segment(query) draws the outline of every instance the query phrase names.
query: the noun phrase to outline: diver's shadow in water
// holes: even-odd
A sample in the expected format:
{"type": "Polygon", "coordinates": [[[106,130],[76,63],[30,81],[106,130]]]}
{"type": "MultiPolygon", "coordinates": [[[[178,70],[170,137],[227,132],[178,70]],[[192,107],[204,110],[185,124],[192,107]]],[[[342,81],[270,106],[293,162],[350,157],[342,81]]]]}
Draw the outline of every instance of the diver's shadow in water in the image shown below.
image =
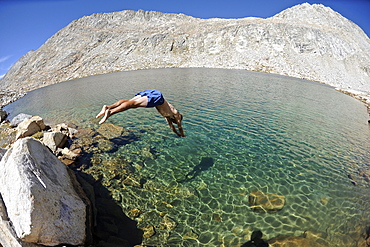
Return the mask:
{"type": "Polygon", "coordinates": [[[269,244],[264,240],[262,238],[263,235],[261,231],[257,230],[258,231],[253,231],[253,232],[251,236],[251,240],[243,244],[241,247],[269,247],[269,244]]]}
{"type": "Polygon", "coordinates": [[[109,191],[101,184],[99,180],[97,182],[91,175],[81,172],[75,172],[76,177],[90,201],[92,205],[93,216],[92,225],[92,245],[97,246],[99,242],[104,243],[104,246],[131,246],[140,245],[143,240],[143,231],[137,227],[137,222],[127,217],[120,206],[111,196],[109,191]]]}
{"type": "Polygon", "coordinates": [[[178,182],[187,182],[195,178],[201,174],[201,172],[208,170],[208,169],[214,165],[214,161],[213,158],[209,157],[202,157],[201,162],[197,165],[187,174],[186,174],[184,179],[178,180],[178,182]]]}

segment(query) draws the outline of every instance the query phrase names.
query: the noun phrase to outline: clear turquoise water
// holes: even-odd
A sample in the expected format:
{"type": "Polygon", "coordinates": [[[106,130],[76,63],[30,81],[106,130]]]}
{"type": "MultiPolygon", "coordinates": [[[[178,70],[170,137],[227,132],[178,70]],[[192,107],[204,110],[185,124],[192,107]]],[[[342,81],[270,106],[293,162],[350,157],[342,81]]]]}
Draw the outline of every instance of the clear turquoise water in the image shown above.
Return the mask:
{"type": "Polygon", "coordinates": [[[80,79],[51,86],[36,90],[5,108],[13,117],[21,112],[41,116],[49,122],[73,122],[82,127],[99,128],[93,120],[103,104],[110,104],[122,98],[130,98],[141,90],[155,88],[163,92],[165,98],[183,114],[186,138],[178,138],[168,127],[164,119],[153,109],[135,109],[111,117],[108,122],[124,127],[139,137],[136,141],[119,147],[115,153],[98,154],[102,158],[123,157],[132,163],[137,174],[148,179],[150,183],[142,189],[123,185],[115,186],[113,193],[119,194],[120,202],[124,210],[138,208],[143,212],[137,220],[142,224],[150,224],[156,227],[157,234],[149,239],[144,239],[144,244],[174,246],[238,246],[248,240],[252,230],[261,229],[266,240],[279,235],[300,235],[307,230],[320,232],[330,246],[354,246],[361,230],[370,223],[369,215],[370,201],[369,184],[359,174],[358,170],[369,170],[370,131],[366,109],[360,102],[329,87],[313,82],[274,75],[234,70],[208,69],[158,69],[115,73],[80,79]],[[284,209],[276,213],[258,213],[251,211],[248,202],[248,194],[254,190],[286,196],[284,209]],[[214,159],[213,165],[190,180],[184,181],[185,176],[206,157],[214,159]],[[161,229],[160,224],[161,219],[160,212],[164,212],[178,223],[174,229],[161,229]],[[150,149],[155,155],[146,155],[141,151],[150,149]],[[348,175],[357,181],[357,186],[353,185],[348,175]]]}

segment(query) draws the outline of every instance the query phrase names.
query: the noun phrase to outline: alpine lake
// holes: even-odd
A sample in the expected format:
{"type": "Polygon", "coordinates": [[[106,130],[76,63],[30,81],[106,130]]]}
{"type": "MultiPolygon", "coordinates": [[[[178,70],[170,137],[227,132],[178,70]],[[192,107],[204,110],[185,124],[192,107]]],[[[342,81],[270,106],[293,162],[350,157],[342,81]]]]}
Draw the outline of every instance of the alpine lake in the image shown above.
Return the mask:
{"type": "MultiPolygon", "coordinates": [[[[191,68],[187,69],[160,69],[120,72],[83,78],[57,84],[29,92],[26,96],[5,107],[11,118],[21,113],[41,116],[48,123],[72,123],[86,135],[75,141],[85,147],[86,155],[77,168],[79,173],[101,185],[132,225],[140,231],[142,244],[152,246],[240,246],[249,240],[253,231],[261,230],[265,240],[280,236],[302,236],[308,232],[316,237],[316,241],[324,246],[355,246],[359,236],[370,223],[370,141],[370,132],[366,107],[361,102],[330,87],[315,82],[276,75],[236,70],[191,68]],[[184,117],[183,124],[186,137],[182,139],[173,133],[162,116],[153,108],[138,108],[114,115],[101,127],[95,117],[104,105],[109,105],[120,99],[131,98],[139,91],[153,88],[162,92],[166,100],[176,107],[184,117]],[[249,202],[250,193],[257,191],[285,197],[283,208],[274,212],[256,212],[249,202]],[[116,137],[112,128],[122,129],[116,137]],[[105,136],[98,133],[104,126],[106,130],[105,136]]],[[[115,225],[111,235],[123,233],[119,223],[101,218],[98,222],[104,228],[115,225]]]]}

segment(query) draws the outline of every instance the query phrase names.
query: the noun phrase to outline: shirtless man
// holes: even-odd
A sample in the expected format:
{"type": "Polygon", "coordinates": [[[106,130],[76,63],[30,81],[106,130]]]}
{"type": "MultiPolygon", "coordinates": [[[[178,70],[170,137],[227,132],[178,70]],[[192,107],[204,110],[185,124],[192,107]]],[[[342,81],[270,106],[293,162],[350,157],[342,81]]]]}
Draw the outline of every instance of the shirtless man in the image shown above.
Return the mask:
{"type": "Polygon", "coordinates": [[[161,92],[157,90],[152,89],[150,90],[146,90],[138,93],[131,99],[123,99],[118,101],[112,105],[108,106],[104,105],[100,113],[95,118],[104,117],[100,120],[99,124],[103,123],[111,116],[115,114],[132,108],[145,107],[155,107],[162,116],[165,117],[167,122],[172,130],[180,137],[185,137],[181,123],[183,118],[183,116],[169,103],[165,100],[161,92]],[[177,130],[173,124],[177,124],[178,128],[178,132],[177,130]]]}

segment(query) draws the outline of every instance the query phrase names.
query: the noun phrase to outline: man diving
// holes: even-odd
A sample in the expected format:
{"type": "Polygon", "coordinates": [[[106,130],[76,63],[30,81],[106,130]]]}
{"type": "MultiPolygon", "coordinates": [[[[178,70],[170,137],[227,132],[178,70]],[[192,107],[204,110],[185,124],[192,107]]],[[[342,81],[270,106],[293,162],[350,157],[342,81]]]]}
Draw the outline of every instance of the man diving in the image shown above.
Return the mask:
{"type": "Polygon", "coordinates": [[[145,107],[156,107],[157,111],[164,117],[172,130],[180,137],[185,137],[185,135],[182,126],[182,122],[183,116],[169,103],[165,100],[161,92],[152,88],[151,90],[145,90],[138,93],[131,99],[123,99],[118,101],[110,106],[104,105],[100,113],[95,117],[97,118],[104,117],[100,120],[99,124],[103,123],[111,116],[115,114],[132,108],[145,107]],[[177,124],[178,130],[175,128],[174,124],[177,124]]]}

